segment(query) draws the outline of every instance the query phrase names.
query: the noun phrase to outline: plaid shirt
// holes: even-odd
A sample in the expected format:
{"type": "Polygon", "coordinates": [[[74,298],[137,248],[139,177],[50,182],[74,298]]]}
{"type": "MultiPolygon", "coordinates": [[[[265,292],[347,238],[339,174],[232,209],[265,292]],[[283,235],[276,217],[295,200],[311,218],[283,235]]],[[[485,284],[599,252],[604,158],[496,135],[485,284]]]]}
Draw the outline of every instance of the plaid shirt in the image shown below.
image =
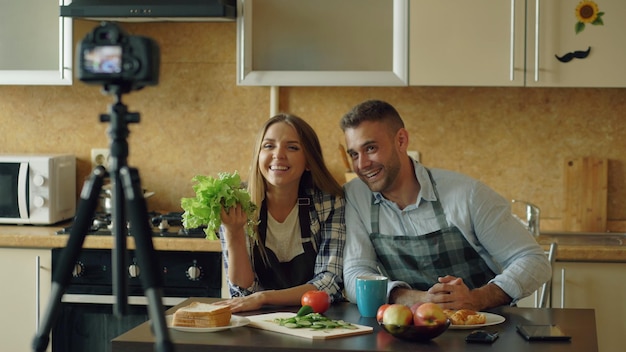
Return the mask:
{"type": "MultiPolygon", "coordinates": [[[[309,208],[310,226],[314,247],[317,251],[317,255],[314,268],[314,277],[306,283],[314,285],[317,289],[327,292],[333,301],[338,301],[343,299],[342,291],[343,287],[342,275],[343,269],[343,252],[346,232],[345,219],[345,202],[344,198],[324,193],[318,189],[310,189],[306,192],[311,196],[314,206],[309,208]]],[[[229,279],[228,283],[231,297],[247,296],[255,292],[264,290],[256,277],[251,287],[243,288],[233,284],[229,279]]],[[[219,231],[221,240],[225,271],[228,272],[228,252],[223,234],[224,230],[222,226],[219,231]]],[[[248,239],[248,254],[252,253],[252,242],[248,239]]]]}

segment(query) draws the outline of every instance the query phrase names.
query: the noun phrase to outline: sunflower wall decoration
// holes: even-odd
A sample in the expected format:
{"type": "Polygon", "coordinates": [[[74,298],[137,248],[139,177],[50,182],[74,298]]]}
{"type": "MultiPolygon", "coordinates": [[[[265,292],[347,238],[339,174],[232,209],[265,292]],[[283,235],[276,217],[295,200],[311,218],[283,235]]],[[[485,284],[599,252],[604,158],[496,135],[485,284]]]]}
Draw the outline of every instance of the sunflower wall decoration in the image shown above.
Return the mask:
{"type": "Polygon", "coordinates": [[[576,17],[578,21],[575,26],[575,30],[576,34],[582,32],[585,28],[586,24],[597,25],[604,25],[602,18],[605,12],[599,12],[598,5],[594,1],[588,0],[582,0],[577,6],[575,10],[576,17]]]}

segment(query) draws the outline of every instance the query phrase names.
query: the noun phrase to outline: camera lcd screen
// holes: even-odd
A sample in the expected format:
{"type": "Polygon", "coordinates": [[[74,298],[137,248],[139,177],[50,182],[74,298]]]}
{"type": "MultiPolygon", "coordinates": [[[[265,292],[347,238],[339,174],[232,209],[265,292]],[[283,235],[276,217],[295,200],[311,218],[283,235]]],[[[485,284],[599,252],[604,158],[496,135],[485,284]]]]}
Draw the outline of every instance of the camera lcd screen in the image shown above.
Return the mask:
{"type": "Polygon", "coordinates": [[[87,49],[84,50],[83,57],[83,68],[90,73],[99,74],[114,74],[122,72],[122,47],[117,45],[108,45],[104,46],[98,46],[87,49]]]}

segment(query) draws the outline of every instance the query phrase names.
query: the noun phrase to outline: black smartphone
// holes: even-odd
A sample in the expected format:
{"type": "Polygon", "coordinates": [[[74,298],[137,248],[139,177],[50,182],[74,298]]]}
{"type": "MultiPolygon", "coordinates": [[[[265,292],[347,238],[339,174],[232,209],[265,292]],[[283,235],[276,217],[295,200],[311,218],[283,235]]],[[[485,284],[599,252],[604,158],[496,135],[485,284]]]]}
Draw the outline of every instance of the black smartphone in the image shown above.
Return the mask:
{"type": "Polygon", "coordinates": [[[556,325],[518,325],[517,328],[518,333],[523,336],[526,340],[531,341],[566,341],[571,340],[571,336],[564,334],[560,328],[556,325]]]}
{"type": "Polygon", "coordinates": [[[470,333],[465,339],[467,343],[487,343],[489,344],[494,342],[499,336],[497,331],[475,330],[470,333]]]}

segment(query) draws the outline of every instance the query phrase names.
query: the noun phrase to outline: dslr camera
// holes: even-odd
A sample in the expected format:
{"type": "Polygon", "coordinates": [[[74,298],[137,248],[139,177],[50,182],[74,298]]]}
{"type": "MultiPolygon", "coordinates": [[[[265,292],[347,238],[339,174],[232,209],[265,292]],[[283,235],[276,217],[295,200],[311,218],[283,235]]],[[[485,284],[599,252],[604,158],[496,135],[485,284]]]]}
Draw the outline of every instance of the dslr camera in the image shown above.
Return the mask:
{"type": "Polygon", "coordinates": [[[128,35],[116,23],[103,22],[90,33],[78,44],[77,59],[78,77],[81,81],[91,84],[97,84],[104,85],[106,90],[113,86],[122,93],[140,89],[148,85],[157,85],[159,77],[159,66],[160,60],[158,44],[152,39],[145,37],[128,35]]]}

